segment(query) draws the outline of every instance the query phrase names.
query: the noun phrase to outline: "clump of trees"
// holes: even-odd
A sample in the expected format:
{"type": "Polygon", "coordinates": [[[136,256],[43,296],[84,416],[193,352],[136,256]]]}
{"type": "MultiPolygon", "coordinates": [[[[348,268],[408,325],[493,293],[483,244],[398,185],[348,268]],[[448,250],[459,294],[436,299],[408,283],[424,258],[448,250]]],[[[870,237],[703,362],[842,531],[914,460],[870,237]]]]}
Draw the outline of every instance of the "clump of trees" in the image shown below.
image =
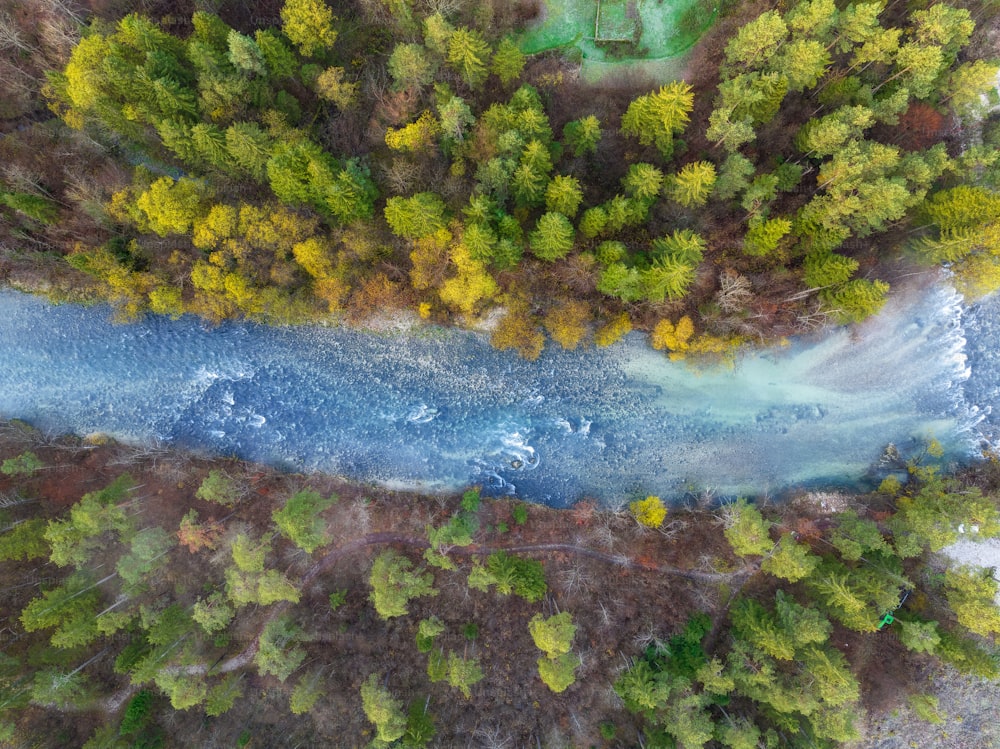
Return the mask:
{"type": "MultiPolygon", "coordinates": [[[[751,19],[727,41],[714,91],[677,80],[635,95],[619,112],[562,111],[564,103],[542,73],[535,76],[505,26],[453,12],[389,4],[360,32],[343,33],[345,20],[320,1],[286,2],[277,28],[235,29],[214,14],[199,11],[176,33],[139,14],[92,25],[45,91],[66,125],[143,154],[133,178],[99,207],[108,240],[67,245],[68,261],[127,317],[146,311],[294,323],[332,314],[356,319],[387,307],[408,306],[430,320],[470,322],[500,306],[505,314],[491,336],[495,345],[533,359],[549,337],[565,348],[611,343],[635,325],[651,332],[653,345],[672,356],[725,358],[745,340],[765,340],[826,322],[853,323],[879,310],[889,290],[877,265],[907,247],[923,262],[948,264],[965,294],[978,296],[1000,285],[991,237],[997,179],[997,128],[958,153],[943,122],[978,118],[996,66],[969,56],[976,25],[969,11],[943,3],[902,8],[871,2],[839,7],[830,0],[803,0],[751,19]],[[697,96],[712,99],[705,121],[695,118],[697,96]],[[902,229],[920,230],[902,243],[902,229]]],[[[59,204],[43,192],[0,186],[0,203],[38,233],[53,225],[59,204]]]]}

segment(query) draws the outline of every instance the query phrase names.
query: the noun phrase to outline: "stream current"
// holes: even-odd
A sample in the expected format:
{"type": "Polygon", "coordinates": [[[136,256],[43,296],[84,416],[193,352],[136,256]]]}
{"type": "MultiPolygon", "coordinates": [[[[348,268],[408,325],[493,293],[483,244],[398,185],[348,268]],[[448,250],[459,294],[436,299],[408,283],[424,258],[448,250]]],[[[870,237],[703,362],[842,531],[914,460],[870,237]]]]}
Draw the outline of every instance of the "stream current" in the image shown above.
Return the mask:
{"type": "Polygon", "coordinates": [[[992,299],[968,309],[946,284],[891,299],[882,313],[861,326],[742,357],[733,367],[701,370],[668,361],[636,334],[607,349],[566,352],[550,346],[535,363],[493,350],[481,334],[431,328],[384,335],[320,326],[279,328],[238,322],[211,327],[189,316],[176,321],[152,316],[128,326],[113,323],[108,307],[57,306],[18,292],[0,291],[0,417],[23,419],[49,432],[104,433],[126,441],[164,443],[259,461],[294,470],[320,470],[360,481],[435,491],[479,484],[491,492],[562,507],[586,495],[610,503],[648,493],[676,499],[690,492],[726,496],[778,492],[801,487],[857,486],[890,442],[906,455],[933,436],[955,460],[970,457],[1000,434],[1000,364],[1000,301],[992,299]]]}

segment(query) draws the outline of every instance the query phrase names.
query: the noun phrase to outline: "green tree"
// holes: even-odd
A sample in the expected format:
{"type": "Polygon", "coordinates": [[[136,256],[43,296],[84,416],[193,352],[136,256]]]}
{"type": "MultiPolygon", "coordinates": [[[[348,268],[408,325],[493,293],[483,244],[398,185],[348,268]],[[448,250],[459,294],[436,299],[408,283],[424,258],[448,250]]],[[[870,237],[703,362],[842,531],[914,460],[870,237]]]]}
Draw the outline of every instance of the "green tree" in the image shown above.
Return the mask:
{"type": "Polygon", "coordinates": [[[782,536],[770,555],[765,558],[760,568],[767,573],[791,582],[795,582],[809,576],[818,566],[820,558],[812,554],[808,545],[796,543],[790,533],[782,536]]]}
{"type": "Polygon", "coordinates": [[[419,621],[416,637],[417,650],[422,653],[427,653],[433,648],[434,640],[445,631],[445,625],[435,616],[419,621]]]}
{"type": "Polygon", "coordinates": [[[573,227],[569,220],[560,213],[550,211],[542,215],[537,222],[536,228],[529,236],[529,244],[533,253],[542,260],[552,262],[565,256],[573,248],[574,232],[573,227]]]}
{"type": "Polygon", "coordinates": [[[504,37],[498,45],[491,63],[491,72],[499,77],[502,85],[506,88],[519,79],[526,60],[525,56],[510,37],[504,37]]]}
{"type": "Polygon", "coordinates": [[[941,642],[937,622],[931,621],[919,621],[899,620],[899,636],[900,640],[908,650],[920,653],[933,653],[941,642]]]}
{"type": "Polygon", "coordinates": [[[216,503],[229,507],[233,506],[239,499],[242,493],[236,481],[222,470],[212,469],[196,491],[196,498],[216,503]]]}
{"type": "Polygon", "coordinates": [[[370,597],[378,614],[385,619],[404,615],[408,613],[407,604],[410,599],[426,595],[433,596],[438,594],[433,587],[433,576],[430,572],[412,571],[412,562],[390,549],[379,554],[374,560],[369,580],[372,589],[370,597]]]}
{"type": "Polygon", "coordinates": [[[563,128],[563,137],[566,147],[571,150],[575,157],[579,157],[596,152],[602,134],[598,118],[592,114],[569,122],[563,128]]]}
{"type": "Polygon", "coordinates": [[[409,239],[416,239],[433,234],[446,227],[446,208],[443,202],[435,193],[423,192],[408,198],[392,197],[387,200],[385,210],[385,218],[393,232],[398,236],[409,239]]]}
{"type": "Polygon", "coordinates": [[[537,662],[539,677],[553,693],[561,693],[576,681],[576,669],[580,666],[582,661],[576,653],[565,653],[554,658],[540,658],[537,662]]]}
{"type": "Polygon", "coordinates": [[[281,10],[282,31],[299,49],[304,56],[320,56],[331,48],[337,39],[338,33],[334,25],[333,10],[322,0],[286,0],[281,10]]]}
{"type": "Polygon", "coordinates": [[[13,458],[5,459],[0,467],[0,473],[9,476],[21,476],[30,475],[46,466],[32,451],[26,451],[13,458]]]}
{"type": "Polygon", "coordinates": [[[400,90],[413,88],[418,89],[430,84],[434,80],[435,66],[424,47],[418,44],[406,43],[399,43],[394,48],[388,62],[388,69],[394,81],[396,88],[400,90]]]}
{"type": "Polygon", "coordinates": [[[228,47],[228,58],[234,67],[246,73],[261,75],[267,75],[267,69],[263,54],[259,46],[255,40],[238,32],[234,29],[230,29],[227,39],[228,47]]]}
{"type": "Polygon", "coordinates": [[[291,496],[286,502],[283,508],[272,513],[272,518],[281,533],[288,538],[297,546],[310,554],[318,547],[326,543],[329,537],[326,528],[326,522],[318,515],[333,505],[337,499],[336,494],[326,498],[314,491],[304,490],[291,496]]]}
{"type": "Polygon", "coordinates": [[[489,73],[487,66],[490,55],[490,47],[478,32],[461,26],[451,34],[448,40],[448,50],[447,61],[463,78],[471,89],[478,89],[489,73]]]}
{"type": "Polygon", "coordinates": [[[218,683],[209,688],[205,696],[204,707],[207,716],[216,717],[229,711],[239,699],[243,697],[242,675],[230,674],[224,678],[218,683]]]}
{"type": "Polygon", "coordinates": [[[773,71],[786,75],[788,82],[788,90],[798,92],[814,87],[825,74],[831,63],[831,58],[824,44],[816,40],[795,39],[783,45],[780,52],[772,59],[770,65],[773,71]]]}
{"type": "Polygon", "coordinates": [[[778,11],[767,11],[742,27],[728,43],[725,50],[726,64],[731,67],[740,67],[746,69],[759,69],[772,60],[788,38],[788,28],[778,11]]]}
{"type": "Polygon", "coordinates": [[[324,692],[324,684],[320,672],[314,671],[300,677],[289,698],[289,707],[292,713],[298,715],[310,712],[324,692]]]}
{"type": "Polygon", "coordinates": [[[755,167],[747,158],[737,153],[731,153],[721,167],[715,185],[715,196],[721,200],[732,200],[749,185],[749,179],[754,173],[755,167]]]}
{"type": "Polygon", "coordinates": [[[464,658],[453,652],[449,652],[447,667],[448,672],[447,679],[450,686],[459,689],[467,700],[471,697],[471,687],[482,679],[484,675],[477,658],[464,658]]]}
{"type": "Polygon", "coordinates": [[[708,199],[716,182],[717,176],[714,165],[709,162],[700,161],[687,164],[675,175],[670,180],[667,187],[668,196],[685,207],[693,207],[703,205],[708,199]]]}
{"type": "Polygon", "coordinates": [[[655,145],[665,159],[669,159],[673,153],[674,145],[673,138],[675,134],[683,130],[689,119],[689,114],[693,106],[693,92],[690,86],[684,82],[674,81],[660,88],[658,92],[640,96],[631,103],[622,118],[621,130],[623,134],[637,137],[642,145],[655,145]]]}
{"type": "Polygon", "coordinates": [[[792,222],[783,218],[778,218],[767,220],[760,220],[759,218],[751,221],[749,228],[744,238],[743,252],[749,255],[759,257],[767,257],[776,251],[781,241],[792,229],[792,222]]]}
{"type": "Polygon", "coordinates": [[[162,566],[167,561],[165,556],[176,543],[176,537],[159,527],[154,527],[141,530],[132,536],[129,553],[121,556],[116,564],[116,569],[120,578],[129,585],[137,585],[158,566],[162,566]]]}
{"type": "Polygon", "coordinates": [[[362,708],[369,721],[375,725],[376,733],[376,741],[379,746],[387,746],[403,736],[407,728],[407,722],[402,702],[395,699],[386,688],[379,686],[379,677],[373,673],[366,679],[361,688],[362,708]]]}
{"type": "Polygon", "coordinates": [[[770,525],[763,517],[756,507],[747,503],[743,498],[736,502],[726,505],[723,509],[723,517],[725,525],[724,535],[738,556],[764,555],[774,547],[768,532],[770,525]]]}
{"type": "Polygon", "coordinates": [[[45,539],[45,534],[48,524],[46,520],[41,518],[33,518],[24,521],[18,522],[0,535],[0,561],[14,560],[45,559],[49,557],[50,549],[45,539]]]}
{"type": "Polygon", "coordinates": [[[572,219],[576,214],[583,197],[579,180],[575,177],[564,175],[555,175],[549,183],[545,193],[546,209],[551,212],[555,212],[572,219]]]}
{"type": "Polygon", "coordinates": [[[947,570],[945,574],[945,586],[948,603],[961,625],[973,632],[984,637],[1000,634],[1000,609],[995,602],[1000,586],[989,569],[963,566],[947,570]]]}
{"type": "Polygon", "coordinates": [[[304,650],[294,646],[298,635],[298,630],[287,616],[281,616],[268,622],[258,639],[258,647],[254,658],[254,662],[262,676],[273,675],[282,682],[302,664],[306,654],[304,650]]]}
{"type": "Polygon", "coordinates": [[[566,611],[546,618],[539,614],[535,614],[529,623],[529,631],[536,646],[545,653],[549,659],[555,659],[570,652],[571,644],[576,632],[577,627],[572,621],[572,615],[566,611]]]}

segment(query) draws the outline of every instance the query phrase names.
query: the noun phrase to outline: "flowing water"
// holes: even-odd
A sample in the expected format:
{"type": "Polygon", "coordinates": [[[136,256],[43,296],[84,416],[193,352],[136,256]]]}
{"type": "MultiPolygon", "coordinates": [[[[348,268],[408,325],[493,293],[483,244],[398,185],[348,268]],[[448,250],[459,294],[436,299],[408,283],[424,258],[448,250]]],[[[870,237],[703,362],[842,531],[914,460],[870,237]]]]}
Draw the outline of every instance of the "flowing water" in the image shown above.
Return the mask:
{"type": "Polygon", "coordinates": [[[274,328],[233,322],[212,328],[190,317],[175,321],[153,317],[137,324],[114,325],[107,307],[58,306],[15,292],[0,292],[0,416],[22,418],[48,431],[101,432],[132,442],[157,441],[270,463],[295,470],[320,470],[364,481],[434,490],[482,484],[491,492],[561,506],[586,495],[611,503],[649,492],[674,499],[687,493],[757,494],[804,486],[855,485],[891,442],[905,453],[933,436],[957,459],[971,455],[1000,429],[988,405],[1000,402],[1000,303],[993,301],[964,312],[956,293],[943,285],[892,300],[883,314],[854,331],[838,330],[817,340],[744,357],[733,368],[700,372],[682,363],[670,363],[636,334],[608,349],[571,352],[548,350],[532,364],[493,350],[479,334],[434,329],[387,335],[324,327],[274,328]]]}

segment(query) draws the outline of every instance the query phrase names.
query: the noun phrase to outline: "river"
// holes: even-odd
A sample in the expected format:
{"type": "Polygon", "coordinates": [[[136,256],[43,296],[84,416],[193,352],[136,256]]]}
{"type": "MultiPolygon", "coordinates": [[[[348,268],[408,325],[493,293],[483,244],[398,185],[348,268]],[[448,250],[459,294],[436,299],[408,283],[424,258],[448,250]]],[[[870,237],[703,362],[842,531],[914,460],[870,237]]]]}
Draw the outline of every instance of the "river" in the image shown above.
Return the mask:
{"type": "Polygon", "coordinates": [[[392,487],[449,490],[477,482],[493,492],[562,507],[585,495],[612,504],[648,493],[674,499],[687,495],[775,494],[802,487],[856,487],[890,442],[906,454],[934,436],[954,459],[969,458],[998,428],[989,405],[1000,401],[1000,304],[995,299],[965,311],[954,291],[941,285],[893,298],[881,315],[852,330],[838,329],[816,340],[743,356],[734,367],[703,371],[668,361],[636,334],[605,350],[566,352],[551,347],[531,364],[492,349],[480,334],[433,328],[381,335],[333,327],[272,328],[243,322],[211,327],[189,316],[176,321],[152,316],[131,325],[114,324],[108,307],[59,306],[13,291],[0,292],[0,417],[24,419],[50,432],[104,433],[126,441],[164,443],[270,463],[290,470],[319,470],[392,487]]]}

